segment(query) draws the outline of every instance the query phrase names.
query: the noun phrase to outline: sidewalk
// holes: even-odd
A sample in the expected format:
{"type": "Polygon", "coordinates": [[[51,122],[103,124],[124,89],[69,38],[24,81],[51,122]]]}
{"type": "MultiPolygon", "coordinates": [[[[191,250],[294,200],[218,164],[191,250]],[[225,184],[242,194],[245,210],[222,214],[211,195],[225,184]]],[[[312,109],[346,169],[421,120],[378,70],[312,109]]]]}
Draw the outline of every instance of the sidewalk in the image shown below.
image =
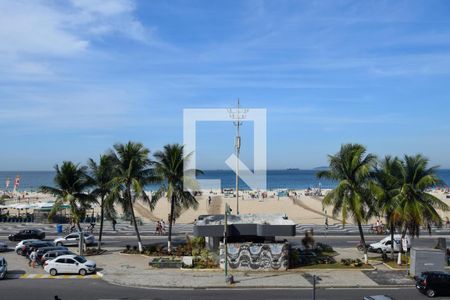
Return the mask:
{"type": "Polygon", "coordinates": [[[156,288],[222,288],[226,287],[243,288],[308,288],[312,287],[312,275],[318,275],[322,280],[316,285],[319,287],[377,287],[380,285],[370,278],[364,271],[356,270],[331,270],[303,271],[293,270],[285,272],[242,272],[230,271],[229,273],[233,275],[236,283],[230,286],[225,283],[224,272],[221,270],[195,270],[187,269],[183,270],[175,269],[153,269],[148,266],[149,258],[139,255],[128,255],[120,254],[118,249],[99,256],[93,257],[101,269],[100,272],[103,276],[103,279],[111,283],[126,286],[156,288]]]}

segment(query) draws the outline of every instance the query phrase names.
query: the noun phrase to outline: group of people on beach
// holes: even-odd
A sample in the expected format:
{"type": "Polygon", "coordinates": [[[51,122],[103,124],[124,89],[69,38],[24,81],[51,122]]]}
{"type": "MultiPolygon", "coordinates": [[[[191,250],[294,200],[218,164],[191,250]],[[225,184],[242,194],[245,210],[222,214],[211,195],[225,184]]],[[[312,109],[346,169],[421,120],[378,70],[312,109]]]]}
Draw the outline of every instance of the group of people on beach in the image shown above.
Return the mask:
{"type": "Polygon", "coordinates": [[[164,220],[160,219],[162,220],[157,221],[156,225],[155,234],[156,235],[164,235],[166,233],[165,226],[166,226],[164,220]]]}

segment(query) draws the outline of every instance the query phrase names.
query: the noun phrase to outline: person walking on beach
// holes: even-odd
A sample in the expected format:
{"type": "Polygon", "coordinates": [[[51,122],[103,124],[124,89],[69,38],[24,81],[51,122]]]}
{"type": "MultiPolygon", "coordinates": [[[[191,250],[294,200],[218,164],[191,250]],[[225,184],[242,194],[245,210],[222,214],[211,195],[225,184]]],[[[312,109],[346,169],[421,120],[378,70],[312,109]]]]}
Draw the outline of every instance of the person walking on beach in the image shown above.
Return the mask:
{"type": "Polygon", "coordinates": [[[208,206],[212,205],[211,204],[211,199],[212,199],[210,195],[208,198],[208,206]]]}

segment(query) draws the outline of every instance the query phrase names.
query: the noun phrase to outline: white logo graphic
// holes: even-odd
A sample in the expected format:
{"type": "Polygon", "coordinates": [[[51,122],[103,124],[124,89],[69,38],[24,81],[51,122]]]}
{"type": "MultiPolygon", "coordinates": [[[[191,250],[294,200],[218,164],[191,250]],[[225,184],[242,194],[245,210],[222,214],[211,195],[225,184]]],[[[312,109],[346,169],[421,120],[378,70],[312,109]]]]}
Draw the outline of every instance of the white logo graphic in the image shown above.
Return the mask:
{"type": "MultiPolygon", "coordinates": [[[[239,163],[239,178],[244,181],[249,188],[253,190],[266,190],[266,170],[267,166],[266,153],[266,109],[247,109],[245,121],[254,121],[254,171],[252,172],[233,152],[225,162],[236,174],[236,167],[239,163]]],[[[185,176],[187,180],[191,174],[187,174],[186,171],[196,169],[196,160],[195,156],[196,144],[196,125],[197,121],[231,121],[228,109],[184,109],[184,122],[183,126],[184,134],[184,147],[185,153],[193,153],[190,159],[186,161],[184,166],[185,176]]],[[[197,181],[201,189],[221,189],[221,183],[219,179],[199,179],[197,181]]],[[[184,186],[188,186],[186,181],[184,186]]]]}

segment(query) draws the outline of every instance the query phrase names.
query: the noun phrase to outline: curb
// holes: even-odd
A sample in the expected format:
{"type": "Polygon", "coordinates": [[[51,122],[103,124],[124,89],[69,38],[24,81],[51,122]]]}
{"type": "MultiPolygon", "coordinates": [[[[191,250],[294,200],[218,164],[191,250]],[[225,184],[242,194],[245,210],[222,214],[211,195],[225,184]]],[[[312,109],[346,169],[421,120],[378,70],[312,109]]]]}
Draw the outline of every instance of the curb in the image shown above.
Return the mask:
{"type": "MultiPolygon", "coordinates": [[[[212,289],[228,290],[232,289],[239,290],[283,290],[312,289],[312,284],[309,286],[249,286],[226,285],[224,282],[224,285],[200,286],[156,286],[134,284],[112,281],[105,279],[108,283],[119,286],[124,286],[129,287],[150,289],[165,290],[214,290],[212,289]]],[[[416,286],[412,284],[410,285],[375,285],[377,286],[369,285],[368,286],[362,285],[334,286],[332,285],[321,285],[319,284],[315,286],[318,289],[379,289],[383,290],[387,289],[412,288],[416,286]]]]}
{"type": "Polygon", "coordinates": [[[390,270],[397,271],[406,271],[409,269],[407,268],[394,268],[383,262],[383,265],[390,269],[390,270]]]}
{"type": "Polygon", "coordinates": [[[7,274],[7,279],[56,279],[54,280],[63,279],[101,279],[102,277],[101,275],[95,274],[85,276],[77,275],[62,275],[52,276],[48,274],[7,274]]]}

